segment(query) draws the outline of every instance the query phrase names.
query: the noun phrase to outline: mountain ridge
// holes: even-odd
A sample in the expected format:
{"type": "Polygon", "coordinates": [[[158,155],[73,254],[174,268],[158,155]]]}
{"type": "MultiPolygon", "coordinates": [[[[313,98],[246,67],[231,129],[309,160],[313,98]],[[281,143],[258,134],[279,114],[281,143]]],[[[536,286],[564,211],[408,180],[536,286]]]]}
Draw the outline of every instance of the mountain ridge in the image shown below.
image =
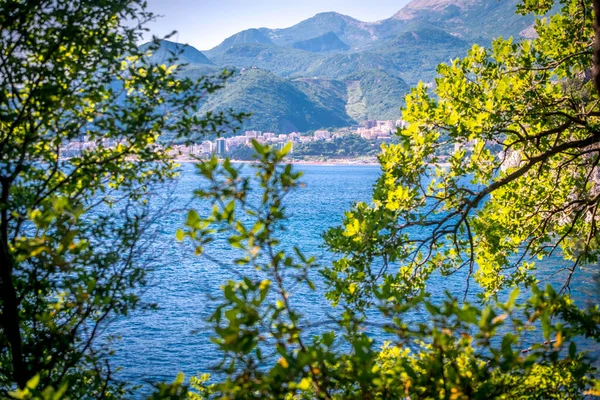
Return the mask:
{"type": "MultiPolygon", "coordinates": [[[[214,63],[200,51],[190,45],[170,41],[168,40],[162,39],[158,41],[158,48],[152,52],[151,58],[153,62],[160,63],[166,63],[171,59],[176,57],[180,61],[183,63],[195,64],[214,65],[214,63]]],[[[142,44],[139,48],[142,50],[149,50],[156,44],[153,42],[149,42],[142,44]]]]}
{"type": "Polygon", "coordinates": [[[199,61],[191,63],[180,72],[183,76],[194,77],[221,68],[248,70],[234,78],[221,93],[216,93],[203,106],[204,111],[214,108],[228,108],[256,112],[247,125],[251,129],[284,131],[332,127],[359,122],[364,119],[396,119],[401,117],[400,108],[409,86],[420,82],[433,83],[438,64],[466,55],[473,44],[488,45],[498,36],[531,37],[533,17],[516,15],[515,7],[519,0],[413,0],[389,18],[373,22],[366,22],[335,12],[319,13],[290,27],[277,29],[251,28],[234,34],[210,50],[194,53],[199,61]]]}

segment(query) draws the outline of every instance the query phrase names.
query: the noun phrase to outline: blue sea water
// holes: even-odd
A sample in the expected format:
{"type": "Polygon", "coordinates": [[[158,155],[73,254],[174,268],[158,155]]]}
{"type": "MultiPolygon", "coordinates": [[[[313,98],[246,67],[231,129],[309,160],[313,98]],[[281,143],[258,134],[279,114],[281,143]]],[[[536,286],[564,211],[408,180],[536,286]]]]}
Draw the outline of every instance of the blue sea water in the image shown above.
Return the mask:
{"type": "MultiPolygon", "coordinates": [[[[122,337],[115,344],[114,364],[122,367],[118,377],[135,384],[142,384],[173,380],[180,370],[189,377],[201,372],[208,372],[220,359],[215,346],[210,341],[211,334],[205,321],[214,308],[214,298],[220,294],[220,286],[229,279],[235,279],[230,270],[209,261],[204,256],[196,257],[191,246],[176,242],[175,232],[184,223],[187,211],[190,207],[206,212],[207,205],[193,199],[193,191],[201,185],[193,164],[183,164],[181,178],[176,183],[164,187],[158,195],[165,204],[165,210],[159,222],[159,228],[154,236],[150,252],[156,265],[149,278],[149,287],[142,296],[145,301],[158,303],[158,311],[136,312],[126,318],[114,322],[109,331],[122,337]]],[[[304,173],[302,180],[305,185],[286,198],[290,213],[287,230],[283,235],[286,246],[297,246],[307,254],[316,256],[322,266],[332,261],[332,256],[323,248],[321,234],[328,228],[340,224],[344,213],[356,201],[370,201],[372,187],[381,172],[378,166],[341,166],[300,165],[295,167],[304,173]]],[[[333,310],[323,296],[323,286],[316,273],[318,289],[314,292],[302,289],[291,293],[291,302],[313,321],[326,319],[333,310]]],[[[575,275],[572,285],[574,298],[582,304],[588,301],[598,302],[592,278],[596,266],[575,275]]],[[[447,278],[435,277],[430,284],[434,297],[442,297],[445,289],[458,295],[462,294],[465,284],[465,274],[457,274],[447,278]]],[[[208,255],[223,262],[231,261],[232,255],[226,242],[217,241],[205,249],[208,255]]],[[[540,274],[550,276],[560,263],[559,259],[547,261],[539,266],[540,274]]],[[[416,314],[411,317],[418,320],[427,316],[416,314]]],[[[375,340],[383,342],[384,338],[374,335],[375,340]]],[[[548,278],[558,281],[561,277],[548,278]]]]}

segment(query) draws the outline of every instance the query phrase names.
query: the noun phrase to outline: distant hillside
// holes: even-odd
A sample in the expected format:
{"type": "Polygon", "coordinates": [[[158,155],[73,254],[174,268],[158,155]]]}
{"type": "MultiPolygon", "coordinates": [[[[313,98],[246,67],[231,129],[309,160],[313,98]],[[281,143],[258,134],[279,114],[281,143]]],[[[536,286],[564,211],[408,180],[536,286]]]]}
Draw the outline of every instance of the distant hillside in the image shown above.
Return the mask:
{"type": "Polygon", "coordinates": [[[349,116],[358,121],[370,120],[374,119],[378,120],[401,119],[401,109],[404,105],[404,97],[411,88],[402,79],[380,70],[366,70],[351,75],[344,78],[346,84],[348,96],[346,110],[349,116]]]}
{"type": "Polygon", "coordinates": [[[347,126],[355,122],[346,114],[344,102],[325,101],[319,94],[303,92],[300,87],[292,82],[278,77],[270,72],[258,69],[250,69],[232,79],[224,89],[211,96],[203,106],[201,111],[205,111],[232,108],[239,112],[249,112],[253,114],[245,124],[243,128],[282,133],[313,130],[324,127],[347,126]]]}
{"type": "Polygon", "coordinates": [[[422,24],[420,24],[414,27],[412,27],[390,38],[390,43],[395,46],[402,47],[414,46],[441,45],[455,47],[469,47],[473,43],[469,43],[440,29],[433,28],[422,24]]]}
{"type": "Polygon", "coordinates": [[[404,26],[406,30],[391,36],[371,51],[379,58],[394,66],[392,69],[385,67],[386,71],[401,77],[410,85],[416,85],[419,81],[432,82],[437,72],[437,66],[441,63],[447,63],[456,58],[465,56],[474,43],[463,40],[425,23],[412,22],[404,26]],[[422,49],[430,49],[425,51],[422,49]]]}
{"type": "Polygon", "coordinates": [[[402,79],[380,70],[365,70],[337,80],[301,78],[294,81],[300,88],[312,98],[317,98],[324,104],[336,104],[337,109],[343,107],[350,118],[356,121],[362,121],[372,119],[384,120],[401,118],[401,109],[404,105],[404,97],[408,92],[410,88],[402,79]]]}
{"type": "Polygon", "coordinates": [[[223,52],[215,52],[212,50],[207,53],[216,64],[226,66],[234,66],[239,69],[244,68],[249,68],[255,66],[262,69],[268,70],[280,76],[303,76],[306,72],[307,66],[316,61],[327,57],[319,53],[313,53],[302,50],[289,47],[282,47],[274,45],[268,45],[257,43],[241,43],[233,45],[223,52]]]}
{"type": "Polygon", "coordinates": [[[329,32],[325,34],[312,39],[301,41],[294,43],[292,47],[299,49],[308,51],[313,52],[324,52],[340,50],[348,50],[349,46],[340,40],[336,34],[332,32],[329,32]]]}
{"type": "Polygon", "coordinates": [[[340,80],[329,79],[302,78],[290,80],[278,77],[270,72],[259,69],[250,69],[238,74],[228,83],[224,89],[213,94],[203,106],[202,111],[229,109],[253,113],[243,128],[285,133],[295,131],[305,131],[323,128],[348,126],[367,119],[400,119],[404,96],[410,87],[400,78],[379,70],[368,70],[350,75],[340,80]]]}
{"type": "Polygon", "coordinates": [[[325,58],[315,59],[311,63],[307,63],[303,75],[340,79],[348,75],[367,70],[378,70],[383,71],[393,76],[399,76],[410,85],[415,85],[421,80],[427,82],[432,81],[436,73],[437,65],[465,55],[472,44],[439,30],[420,24],[413,24],[407,26],[408,30],[392,36],[385,40],[380,41],[378,46],[361,52],[339,53],[325,58]]]}
{"type": "Polygon", "coordinates": [[[339,79],[362,70],[372,70],[376,69],[388,71],[398,71],[399,67],[389,55],[382,53],[369,51],[367,52],[343,53],[333,55],[324,59],[316,60],[305,65],[305,76],[311,76],[339,79]]]}
{"type": "MultiPolygon", "coordinates": [[[[338,80],[306,78],[300,78],[292,81],[293,85],[304,93],[318,105],[324,108],[332,108],[347,115],[346,109],[348,98],[348,91],[346,83],[338,80]]],[[[348,120],[352,119],[349,115],[348,120]]]]}
{"type": "Polygon", "coordinates": [[[237,45],[250,44],[259,44],[268,45],[272,43],[266,33],[258,29],[249,29],[231,36],[223,41],[220,45],[206,52],[209,57],[213,57],[221,55],[229,51],[237,45]]]}

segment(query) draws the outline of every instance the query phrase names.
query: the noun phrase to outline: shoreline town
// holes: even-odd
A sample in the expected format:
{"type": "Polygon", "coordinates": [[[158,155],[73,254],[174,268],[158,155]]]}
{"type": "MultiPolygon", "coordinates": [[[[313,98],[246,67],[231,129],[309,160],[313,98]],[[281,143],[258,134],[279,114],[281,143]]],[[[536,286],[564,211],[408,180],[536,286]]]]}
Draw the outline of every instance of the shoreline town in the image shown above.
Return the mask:
{"type": "MultiPolygon", "coordinates": [[[[282,148],[291,142],[292,146],[291,155],[295,145],[321,141],[326,142],[333,142],[336,138],[356,135],[366,140],[376,142],[391,142],[395,129],[405,127],[405,122],[401,120],[369,120],[358,126],[311,131],[305,133],[295,132],[284,134],[251,130],[246,131],[242,134],[225,138],[218,138],[191,144],[172,144],[170,152],[176,161],[194,161],[199,158],[214,155],[225,156],[236,150],[245,147],[250,147],[253,140],[282,148]]],[[[71,142],[61,150],[62,157],[66,158],[74,156],[86,150],[91,150],[99,146],[110,148],[118,145],[119,141],[101,140],[90,140],[86,137],[82,137],[81,140],[71,142]]],[[[376,163],[376,157],[330,158],[323,160],[318,155],[301,160],[297,163],[318,164],[331,163],[338,164],[338,160],[351,164],[357,164],[348,160],[357,160],[359,164],[367,165],[376,163]]]]}

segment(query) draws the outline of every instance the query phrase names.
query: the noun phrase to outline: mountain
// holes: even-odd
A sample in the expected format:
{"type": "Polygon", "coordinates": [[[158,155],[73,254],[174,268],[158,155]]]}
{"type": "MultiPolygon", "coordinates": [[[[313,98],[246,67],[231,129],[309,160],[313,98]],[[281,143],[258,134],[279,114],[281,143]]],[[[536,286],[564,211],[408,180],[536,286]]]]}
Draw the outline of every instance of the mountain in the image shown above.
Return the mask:
{"type": "Polygon", "coordinates": [[[473,44],[488,45],[498,36],[529,37],[535,33],[532,28],[534,16],[523,16],[515,14],[515,7],[520,0],[413,0],[390,18],[374,22],[366,22],[334,12],[320,13],[291,27],[280,29],[259,28],[245,30],[229,37],[216,47],[203,53],[190,47],[164,41],[154,57],[165,58],[176,50],[183,50],[182,61],[190,64],[178,71],[182,76],[195,77],[216,72],[219,68],[233,68],[243,72],[230,80],[225,89],[210,97],[203,106],[203,111],[224,108],[253,112],[253,116],[248,122],[246,128],[282,132],[299,131],[347,125],[367,119],[396,119],[401,116],[400,109],[409,86],[420,82],[433,83],[438,65],[466,55],[473,44]]]}
{"type": "Polygon", "coordinates": [[[307,78],[287,79],[279,77],[269,71],[253,68],[239,73],[226,84],[225,88],[211,95],[202,107],[202,111],[233,109],[240,112],[249,112],[253,115],[248,119],[243,128],[284,133],[313,130],[323,128],[348,126],[367,119],[400,119],[404,96],[410,87],[399,77],[377,70],[368,70],[353,74],[341,79],[307,78]]]}
{"type": "Polygon", "coordinates": [[[348,116],[348,120],[354,122],[347,112],[348,91],[346,83],[338,80],[314,78],[297,78],[292,81],[293,85],[304,93],[318,105],[325,108],[332,108],[344,113],[348,116]]]}
{"type": "Polygon", "coordinates": [[[336,79],[364,70],[382,70],[402,78],[412,86],[422,80],[428,81],[433,78],[438,64],[466,54],[472,43],[467,42],[444,32],[421,24],[417,27],[412,24],[405,29],[416,28],[389,37],[385,40],[380,40],[362,51],[345,51],[341,50],[316,52],[290,47],[252,43],[245,44],[241,43],[230,47],[226,52],[220,54],[210,53],[211,58],[217,65],[234,66],[238,69],[256,67],[270,71],[281,77],[314,77],[336,79]]]}
{"type": "Polygon", "coordinates": [[[279,29],[260,28],[241,32],[227,39],[220,45],[206,52],[210,59],[219,65],[232,65],[240,68],[256,66],[284,77],[315,77],[337,79],[362,70],[379,69],[400,77],[412,85],[421,80],[431,82],[435,75],[437,65],[465,55],[472,44],[489,45],[496,36],[516,36],[530,34],[534,16],[522,16],[515,13],[518,0],[414,0],[390,18],[374,22],[364,22],[348,16],[333,12],[320,13],[289,28],[279,29]]]}
{"type": "MultiPolygon", "coordinates": [[[[176,55],[179,63],[209,65],[214,65],[203,53],[191,46],[184,44],[177,43],[166,40],[160,40],[158,49],[154,50],[151,57],[152,62],[161,63],[165,63],[176,55]]],[[[149,50],[154,44],[151,41],[140,46],[140,50],[149,50]]]]}
{"type": "Polygon", "coordinates": [[[453,35],[470,40],[483,38],[489,41],[499,36],[507,37],[511,36],[518,37],[533,24],[534,19],[532,15],[523,16],[515,14],[516,7],[520,0],[413,0],[390,19],[397,21],[418,21],[431,23],[453,35]]]}
{"type": "Polygon", "coordinates": [[[332,32],[325,33],[326,34],[310,39],[294,43],[292,47],[298,49],[304,50],[312,52],[324,52],[340,50],[348,50],[349,46],[340,40],[336,34],[332,32]]]}
{"type": "Polygon", "coordinates": [[[360,47],[370,43],[377,39],[372,24],[360,21],[351,17],[334,12],[325,12],[316,15],[291,27],[282,29],[268,30],[271,40],[276,44],[280,46],[291,46],[300,41],[309,40],[332,32],[343,42],[354,48],[360,47]]]}
{"type": "Polygon", "coordinates": [[[259,44],[268,45],[272,43],[265,30],[253,29],[249,29],[240,32],[229,37],[216,47],[206,52],[210,57],[212,57],[220,55],[229,51],[237,45],[244,44],[259,44]]]}
{"type": "Polygon", "coordinates": [[[362,70],[373,70],[398,71],[399,66],[395,64],[394,60],[387,54],[376,52],[364,51],[366,52],[360,52],[336,54],[323,59],[319,59],[305,65],[305,75],[330,78],[335,79],[339,79],[362,70]]]}

